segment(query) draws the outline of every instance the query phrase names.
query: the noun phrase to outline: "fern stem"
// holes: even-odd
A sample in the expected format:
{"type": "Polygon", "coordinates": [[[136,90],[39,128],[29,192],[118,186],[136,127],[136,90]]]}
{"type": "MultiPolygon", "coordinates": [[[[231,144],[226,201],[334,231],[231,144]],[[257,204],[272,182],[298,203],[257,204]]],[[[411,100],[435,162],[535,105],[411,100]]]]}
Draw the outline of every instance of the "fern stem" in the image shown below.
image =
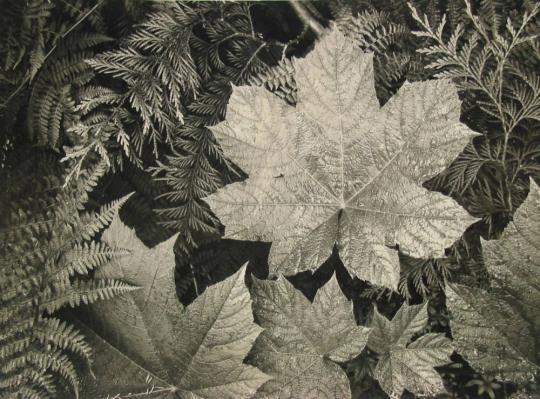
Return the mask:
{"type": "Polygon", "coordinates": [[[235,84],[239,84],[242,78],[242,76],[260,51],[264,48],[265,48],[267,44],[266,42],[262,42],[260,46],[255,50],[246,63],[238,75],[238,80],[235,84]]]}
{"type": "Polygon", "coordinates": [[[510,179],[508,174],[506,162],[508,147],[508,143],[510,135],[518,123],[519,119],[514,120],[511,124],[507,122],[503,110],[502,112],[504,71],[509,56],[511,52],[517,45],[517,41],[524,29],[528,20],[526,17],[516,33],[512,36],[512,40],[505,51],[503,56],[498,66],[499,84],[498,91],[498,98],[499,102],[498,107],[501,120],[504,130],[504,142],[501,157],[503,170],[506,186],[507,203],[510,213],[513,209],[510,185],[510,179]]]}
{"type": "Polygon", "coordinates": [[[176,388],[174,387],[168,387],[164,388],[158,387],[157,389],[153,386],[149,388],[148,387],[147,391],[136,393],[129,393],[126,395],[121,396],[119,395],[111,397],[109,398],[112,399],[126,399],[140,397],[150,397],[150,395],[154,396],[154,395],[163,393],[167,392],[172,393],[176,392],[176,388]]]}

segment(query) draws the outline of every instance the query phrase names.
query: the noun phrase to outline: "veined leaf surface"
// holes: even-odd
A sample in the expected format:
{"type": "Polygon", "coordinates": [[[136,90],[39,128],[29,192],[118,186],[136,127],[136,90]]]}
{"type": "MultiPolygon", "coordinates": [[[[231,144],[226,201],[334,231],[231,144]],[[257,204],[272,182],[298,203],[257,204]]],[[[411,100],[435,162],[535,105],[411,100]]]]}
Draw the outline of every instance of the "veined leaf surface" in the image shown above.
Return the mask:
{"type": "Polygon", "coordinates": [[[92,307],[100,336],[104,339],[94,338],[102,350],[95,355],[101,367],[94,369],[98,379],[92,384],[89,378],[83,397],[90,399],[105,397],[109,394],[134,394],[133,389],[145,385],[133,379],[139,375],[149,376],[146,387],[154,387],[154,394],[149,397],[164,398],[173,398],[177,395],[193,398],[250,398],[261,384],[270,378],[255,368],[242,362],[262,329],[253,322],[250,294],[244,283],[245,267],[227,279],[209,288],[184,310],[175,294],[173,238],[149,250],[130,229],[116,219],[101,238],[108,244],[131,250],[131,255],[103,268],[101,272],[105,277],[114,277],[140,287],[138,291],[92,307]]]}
{"type": "Polygon", "coordinates": [[[429,333],[422,336],[409,343],[413,336],[421,332],[428,322],[427,303],[426,304],[409,306],[404,303],[391,321],[381,315],[375,310],[371,325],[372,331],[369,338],[368,347],[379,354],[379,359],[375,371],[375,377],[385,392],[392,397],[400,397],[405,389],[417,395],[433,397],[437,394],[445,391],[442,379],[434,367],[450,363],[449,357],[453,351],[451,341],[442,334],[429,333]]]}
{"type": "Polygon", "coordinates": [[[468,360],[472,366],[486,375],[505,380],[524,383],[532,379],[540,365],[540,190],[537,184],[531,180],[531,189],[527,198],[514,215],[513,220],[506,228],[500,239],[483,242],[483,253],[486,266],[491,275],[492,288],[490,292],[461,285],[455,285],[447,288],[446,293],[448,306],[452,313],[451,328],[458,352],[468,360]]]}
{"type": "Polygon", "coordinates": [[[360,354],[367,342],[369,329],[356,324],[352,310],[352,305],[342,293],[335,276],[318,291],[312,303],[281,276],[277,281],[260,280],[254,279],[254,311],[258,320],[265,330],[258,338],[254,346],[255,363],[261,370],[274,377],[260,388],[255,398],[295,399],[299,398],[316,399],[314,398],[345,399],[351,396],[347,375],[336,362],[345,362],[360,354]]]}
{"type": "Polygon", "coordinates": [[[274,272],[291,275],[304,270],[317,268],[331,253],[334,244],[338,245],[341,258],[349,271],[358,277],[376,284],[396,288],[399,280],[398,252],[391,248],[398,244],[403,252],[417,258],[444,256],[444,249],[452,244],[475,219],[450,198],[422,187],[422,183],[442,170],[453,160],[475,133],[460,122],[460,103],[455,86],[448,80],[407,83],[381,108],[375,93],[372,55],[360,51],[335,28],[323,37],[305,58],[293,60],[298,91],[297,107],[291,107],[261,87],[235,87],[228,106],[226,120],[212,128],[226,155],[248,173],[248,180],[228,185],[206,199],[225,226],[226,238],[273,241],[269,263],[274,272]]]}

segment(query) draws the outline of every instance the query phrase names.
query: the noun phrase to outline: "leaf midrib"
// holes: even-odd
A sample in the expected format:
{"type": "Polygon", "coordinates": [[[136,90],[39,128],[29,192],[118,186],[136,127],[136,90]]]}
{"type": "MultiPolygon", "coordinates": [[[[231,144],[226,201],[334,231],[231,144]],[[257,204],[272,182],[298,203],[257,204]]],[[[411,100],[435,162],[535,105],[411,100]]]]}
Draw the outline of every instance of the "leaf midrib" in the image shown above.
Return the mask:
{"type": "MultiPolygon", "coordinates": [[[[227,295],[220,305],[219,310],[215,312],[215,316],[210,324],[210,326],[205,332],[202,337],[199,341],[196,349],[192,356],[191,355],[187,364],[184,368],[184,372],[178,381],[177,386],[180,387],[184,383],[185,377],[191,370],[191,366],[195,358],[199,352],[209,333],[212,328],[219,317],[226,303],[230,297],[233,290],[239,278],[244,278],[244,274],[240,273],[233,283],[231,288],[227,294],[227,295]]],[[[197,298],[202,298],[206,301],[206,295],[202,295],[197,298]]],[[[187,313],[189,311],[189,307],[187,307],[184,313],[187,313]]]]}

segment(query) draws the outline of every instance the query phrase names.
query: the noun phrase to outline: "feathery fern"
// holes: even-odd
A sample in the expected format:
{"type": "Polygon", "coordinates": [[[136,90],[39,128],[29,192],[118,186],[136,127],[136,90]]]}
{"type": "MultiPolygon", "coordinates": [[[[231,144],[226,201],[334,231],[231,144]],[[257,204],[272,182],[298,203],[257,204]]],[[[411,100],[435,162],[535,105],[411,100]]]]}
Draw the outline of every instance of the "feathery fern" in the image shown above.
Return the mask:
{"type": "MultiPolygon", "coordinates": [[[[419,50],[434,60],[427,66],[437,72],[435,76],[453,79],[468,98],[468,104],[478,104],[480,109],[491,120],[491,125],[485,133],[490,137],[498,137],[500,150],[496,158],[503,176],[502,194],[505,199],[505,209],[510,213],[516,208],[516,200],[512,198],[512,172],[508,160],[514,138],[518,138],[525,124],[540,120],[540,77],[537,72],[540,61],[540,53],[537,49],[539,28],[536,19],[540,9],[538,4],[522,12],[520,17],[509,15],[504,25],[492,16],[500,13],[493,13],[482,18],[474,14],[471,3],[465,0],[464,5],[468,21],[472,25],[472,29],[466,30],[463,24],[458,24],[448,38],[445,30],[446,20],[444,15],[439,25],[434,27],[425,16],[421,17],[415,8],[411,7],[413,17],[422,29],[413,33],[429,40],[430,44],[419,50]],[[523,51],[528,55],[524,62],[523,51]]],[[[460,161],[467,160],[472,151],[480,157],[475,163],[481,168],[492,160],[481,146],[477,149],[468,151],[450,170],[450,181],[462,181],[463,174],[476,175],[475,168],[469,161],[465,167],[460,161]]]]}
{"type": "MultiPolygon", "coordinates": [[[[182,4],[165,3],[154,7],[154,11],[148,15],[136,30],[120,41],[119,48],[87,58],[86,62],[99,76],[113,78],[111,87],[92,85],[82,91],[76,108],[81,118],[69,131],[80,140],[67,150],[65,160],[72,160],[70,178],[77,175],[86,160],[96,154],[110,166],[121,170],[125,159],[141,168],[145,143],[151,146],[154,158],[158,157],[164,143],[171,145],[177,126],[182,124],[185,111],[185,103],[195,96],[199,85],[199,76],[190,52],[189,44],[193,27],[201,21],[201,16],[182,4]]],[[[125,7],[131,10],[133,4],[125,7]]]]}
{"type": "Polygon", "coordinates": [[[2,103],[11,95],[24,78],[32,79],[43,63],[47,51],[46,47],[54,45],[55,39],[55,33],[49,29],[51,14],[55,4],[41,0],[33,0],[26,2],[10,1],[3,4],[5,12],[2,12],[0,29],[2,42],[1,51],[3,63],[1,67],[2,85],[2,103]]]}
{"type": "Polygon", "coordinates": [[[143,143],[141,139],[139,123],[136,116],[122,105],[123,96],[105,87],[89,85],[80,91],[79,102],[75,109],[78,120],[68,130],[72,137],[73,146],[65,147],[66,156],[63,161],[71,161],[69,179],[78,176],[86,161],[97,154],[106,164],[114,170],[123,170],[124,157],[138,167],[142,167],[142,155],[143,143]]]}
{"type": "Polygon", "coordinates": [[[191,53],[201,79],[201,83],[197,97],[186,106],[187,113],[184,117],[184,124],[178,127],[174,137],[174,153],[158,166],[154,171],[159,180],[165,181],[172,189],[164,196],[179,205],[170,208],[158,209],[159,213],[167,217],[166,225],[178,230],[181,236],[178,242],[182,250],[187,251],[197,245],[197,235],[216,233],[217,221],[208,208],[200,199],[217,189],[223,182],[242,174],[224,158],[212,134],[206,127],[220,121],[224,116],[232,84],[237,85],[248,83],[252,77],[260,75],[267,70],[268,63],[273,62],[272,50],[282,51],[284,46],[276,43],[266,41],[254,33],[251,16],[251,5],[247,3],[216,4],[198,3],[192,6],[177,4],[178,8],[189,15],[198,15],[189,43],[191,53]]]}
{"type": "Polygon", "coordinates": [[[55,311],[67,305],[72,306],[109,298],[133,288],[123,283],[111,280],[85,280],[74,278],[87,275],[94,269],[122,254],[122,249],[112,248],[92,240],[96,233],[109,224],[127,198],[117,200],[95,212],[82,212],[90,190],[94,187],[105,169],[104,165],[97,165],[94,169],[81,174],[81,179],[62,189],[63,178],[57,169],[37,180],[31,169],[48,171],[47,163],[29,161],[29,166],[5,171],[8,190],[2,199],[2,217],[0,235],[3,245],[0,254],[0,380],[0,396],[18,398],[45,398],[58,397],[69,390],[78,396],[78,374],[75,364],[75,358],[81,359],[91,365],[91,348],[86,343],[83,336],[71,326],[53,316],[55,311]]]}
{"type": "Polygon", "coordinates": [[[275,66],[262,74],[253,76],[251,80],[251,84],[262,86],[284,100],[291,105],[295,105],[297,100],[297,90],[296,83],[294,79],[294,67],[292,63],[288,58],[284,58],[275,66]]]}
{"type": "MultiPolygon", "coordinates": [[[[34,111],[51,112],[57,116],[40,115],[48,121],[30,125],[31,129],[42,126],[55,131],[61,107],[56,105],[56,112],[50,108],[57,102],[64,102],[60,105],[65,107],[68,100],[62,97],[61,89],[75,78],[82,68],[80,64],[82,52],[99,43],[104,38],[91,34],[103,30],[102,22],[96,12],[102,2],[86,2],[79,0],[70,3],[64,2],[52,2],[44,0],[34,0],[26,2],[7,0],[3,6],[7,12],[1,15],[1,51],[5,61],[0,70],[0,113],[5,120],[13,122],[17,116],[17,110],[26,103],[25,99],[28,92],[37,82],[37,88],[31,101],[49,104],[45,110],[38,107],[34,111]],[[40,92],[47,83],[57,87],[48,99],[39,99],[40,92]],[[84,27],[92,27],[76,40],[73,39],[84,27]],[[77,54],[68,54],[75,49],[77,54]]],[[[44,137],[37,137],[44,144],[49,141],[44,137]]]]}
{"type": "Polygon", "coordinates": [[[190,7],[177,3],[173,5],[165,4],[155,12],[150,14],[135,32],[124,39],[120,48],[99,55],[88,62],[96,71],[112,76],[124,82],[126,88],[117,102],[133,107],[142,120],[142,135],[152,143],[154,151],[157,155],[158,144],[166,140],[170,142],[176,123],[182,121],[185,110],[184,97],[192,98],[197,91],[199,80],[189,49],[189,45],[192,27],[200,21],[200,16],[192,12],[190,7]]]}
{"type": "Polygon", "coordinates": [[[71,126],[78,118],[75,107],[76,100],[75,96],[80,89],[89,83],[93,76],[91,68],[85,63],[85,59],[93,55],[91,48],[108,40],[106,36],[95,34],[79,34],[68,38],[59,43],[55,51],[47,60],[36,77],[32,85],[27,113],[28,117],[28,131],[31,139],[36,141],[38,145],[45,145],[52,148],[58,148],[62,143],[60,132],[62,128],[71,126]]]}
{"type": "Polygon", "coordinates": [[[364,50],[374,53],[374,70],[378,97],[384,103],[396,92],[406,79],[410,81],[419,80],[423,77],[421,60],[418,53],[414,51],[415,46],[414,39],[409,26],[403,20],[403,16],[396,17],[395,9],[401,9],[403,5],[393,1],[379,2],[371,1],[367,9],[348,6],[335,7],[334,15],[337,23],[341,30],[353,40],[364,50]]]}

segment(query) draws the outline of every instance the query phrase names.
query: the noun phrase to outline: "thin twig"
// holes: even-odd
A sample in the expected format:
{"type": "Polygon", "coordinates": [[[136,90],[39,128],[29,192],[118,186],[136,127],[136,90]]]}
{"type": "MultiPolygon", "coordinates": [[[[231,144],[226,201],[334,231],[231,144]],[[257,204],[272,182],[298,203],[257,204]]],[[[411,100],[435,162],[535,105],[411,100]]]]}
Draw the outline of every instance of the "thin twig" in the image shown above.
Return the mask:
{"type": "Polygon", "coordinates": [[[289,0],[289,3],[296,13],[300,19],[304,24],[308,26],[319,36],[323,34],[324,30],[323,26],[315,19],[306,7],[300,0],[289,0]]]}

